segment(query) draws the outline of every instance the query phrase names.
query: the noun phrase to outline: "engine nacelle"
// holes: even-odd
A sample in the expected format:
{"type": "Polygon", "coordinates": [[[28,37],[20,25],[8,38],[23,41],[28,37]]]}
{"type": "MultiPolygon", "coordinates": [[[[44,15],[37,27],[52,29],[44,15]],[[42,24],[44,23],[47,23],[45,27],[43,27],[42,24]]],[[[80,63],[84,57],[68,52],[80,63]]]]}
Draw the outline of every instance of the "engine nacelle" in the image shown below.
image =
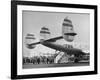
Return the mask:
{"type": "Polygon", "coordinates": [[[67,18],[65,18],[62,24],[62,35],[65,40],[69,42],[72,42],[74,40],[74,36],[77,34],[74,32],[73,24],[72,26],[72,21],[67,18]]]}

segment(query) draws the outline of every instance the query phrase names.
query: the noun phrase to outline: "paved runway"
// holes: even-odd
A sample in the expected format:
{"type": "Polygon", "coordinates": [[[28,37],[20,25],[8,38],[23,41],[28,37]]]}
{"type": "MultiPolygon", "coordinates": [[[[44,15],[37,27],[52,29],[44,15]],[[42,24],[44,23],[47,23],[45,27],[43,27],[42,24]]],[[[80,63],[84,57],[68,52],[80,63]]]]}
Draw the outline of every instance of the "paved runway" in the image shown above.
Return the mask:
{"type": "Polygon", "coordinates": [[[89,66],[89,62],[80,62],[78,63],[64,63],[60,64],[62,63],[58,64],[24,64],[23,67],[25,69],[38,68],[46,68],[50,67],[48,68],[53,67],[67,67],[80,66],[89,66]]]}

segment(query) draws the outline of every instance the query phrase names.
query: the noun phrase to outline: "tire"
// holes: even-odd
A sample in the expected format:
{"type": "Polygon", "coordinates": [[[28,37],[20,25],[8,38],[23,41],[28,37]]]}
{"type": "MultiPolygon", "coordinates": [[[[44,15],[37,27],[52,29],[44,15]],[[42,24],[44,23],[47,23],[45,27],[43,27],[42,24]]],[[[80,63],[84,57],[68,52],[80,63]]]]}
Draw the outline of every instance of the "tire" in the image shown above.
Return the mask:
{"type": "Polygon", "coordinates": [[[75,59],[74,62],[77,63],[80,61],[77,59],[75,59]]]}

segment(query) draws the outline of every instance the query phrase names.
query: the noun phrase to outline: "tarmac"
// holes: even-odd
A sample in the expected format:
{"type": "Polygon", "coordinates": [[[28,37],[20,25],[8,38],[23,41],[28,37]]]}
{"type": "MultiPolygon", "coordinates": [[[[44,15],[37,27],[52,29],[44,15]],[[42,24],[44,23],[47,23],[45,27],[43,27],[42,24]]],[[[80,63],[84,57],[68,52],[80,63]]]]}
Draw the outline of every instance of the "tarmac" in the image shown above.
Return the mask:
{"type": "Polygon", "coordinates": [[[27,69],[36,68],[44,68],[57,67],[67,67],[80,66],[89,66],[89,62],[81,62],[75,63],[72,62],[68,63],[62,63],[50,64],[31,64],[33,63],[29,64],[23,64],[23,69],[27,69]]]}

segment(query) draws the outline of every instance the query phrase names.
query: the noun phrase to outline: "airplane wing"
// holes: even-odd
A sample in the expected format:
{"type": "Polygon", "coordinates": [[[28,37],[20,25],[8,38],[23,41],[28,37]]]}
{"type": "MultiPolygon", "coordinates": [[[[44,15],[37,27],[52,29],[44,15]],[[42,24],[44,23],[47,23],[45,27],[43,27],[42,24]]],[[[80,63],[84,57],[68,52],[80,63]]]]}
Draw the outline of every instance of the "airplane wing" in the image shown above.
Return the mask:
{"type": "Polygon", "coordinates": [[[63,38],[64,37],[60,36],[58,37],[57,37],[46,40],[42,42],[38,42],[30,44],[29,45],[29,46],[38,45],[36,44],[41,44],[50,48],[64,52],[67,52],[67,54],[77,54],[75,55],[80,54],[85,55],[84,51],[83,53],[81,49],[72,48],[74,49],[65,48],[64,46],[53,43],[53,41],[55,41],[63,38]]]}
{"type": "Polygon", "coordinates": [[[57,37],[46,40],[45,41],[55,42],[55,41],[63,38],[63,36],[58,36],[60,37],[57,37]]]}
{"type": "Polygon", "coordinates": [[[36,43],[27,44],[31,46],[34,45],[40,44],[40,42],[36,42],[36,43]]]}
{"type": "MultiPolygon", "coordinates": [[[[60,37],[51,38],[44,41],[55,42],[57,40],[62,39],[64,37],[62,36],[58,36],[60,37]]],[[[40,44],[42,42],[35,42],[37,43],[33,43],[29,44],[30,46],[40,44]]]]}

